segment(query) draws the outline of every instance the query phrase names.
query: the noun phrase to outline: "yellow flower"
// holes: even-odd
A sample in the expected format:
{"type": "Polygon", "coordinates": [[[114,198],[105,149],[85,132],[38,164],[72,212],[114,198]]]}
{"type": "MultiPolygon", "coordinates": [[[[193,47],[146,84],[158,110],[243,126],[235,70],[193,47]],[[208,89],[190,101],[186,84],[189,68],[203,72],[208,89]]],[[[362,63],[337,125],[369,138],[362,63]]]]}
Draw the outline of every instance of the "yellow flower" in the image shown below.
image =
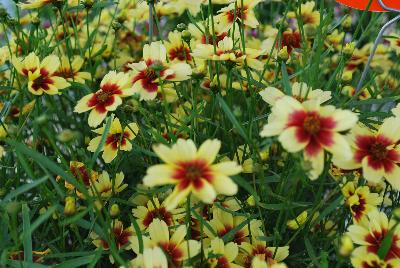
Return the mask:
{"type": "MultiPolygon", "coordinates": [[[[204,228],[204,232],[209,238],[214,239],[215,237],[222,237],[229,232],[239,226],[244,224],[242,223],[248,220],[243,216],[234,216],[230,213],[219,208],[213,208],[213,218],[209,222],[209,224],[213,229],[217,236],[215,236],[213,232],[207,228],[204,228]]],[[[262,225],[261,221],[252,219],[254,220],[249,220],[249,224],[245,224],[242,228],[236,231],[232,238],[232,241],[239,245],[244,242],[250,242],[250,232],[252,236],[262,235],[261,225],[262,225]]]]}
{"type": "Polygon", "coordinates": [[[353,129],[348,138],[353,149],[352,157],[349,160],[334,156],[332,160],[335,165],[344,169],[350,170],[362,168],[364,178],[368,181],[374,183],[380,183],[384,179],[391,184],[392,188],[399,190],[400,188],[400,168],[397,163],[400,163],[400,151],[397,145],[400,138],[400,118],[395,117],[391,117],[384,120],[382,124],[377,131],[375,131],[366,127],[358,126],[353,129]]]}
{"type": "Polygon", "coordinates": [[[383,260],[379,258],[379,257],[376,253],[372,253],[368,251],[364,248],[360,247],[353,251],[353,253],[351,259],[351,264],[352,264],[354,268],[391,268],[400,267],[400,261],[399,257],[395,258],[387,259],[383,260]]]}
{"type": "Polygon", "coordinates": [[[80,99],[75,107],[74,111],[78,113],[82,113],[91,110],[89,115],[88,122],[89,126],[94,127],[98,126],[105,118],[108,111],[115,111],[118,106],[122,103],[122,98],[133,95],[134,93],[131,86],[128,75],[121,72],[117,74],[115,71],[111,71],[101,80],[100,88],[97,92],[89,94],[80,99]]]}
{"type": "Polygon", "coordinates": [[[192,140],[186,140],[180,139],[170,148],[162,144],[152,147],[154,151],[166,164],[159,164],[151,167],[147,170],[147,174],[143,180],[145,185],[152,187],[153,186],[168,184],[175,184],[176,186],[172,194],[167,197],[165,203],[168,210],[174,209],[185,197],[191,193],[200,200],[205,203],[213,203],[218,194],[229,195],[235,195],[239,187],[228,177],[237,174],[241,172],[241,168],[237,163],[229,161],[217,164],[213,164],[221,146],[221,142],[217,140],[208,140],[203,143],[198,150],[192,140]]]}
{"type": "Polygon", "coordinates": [[[122,192],[128,185],[129,184],[123,184],[124,174],[121,172],[116,174],[116,176],[114,180],[110,180],[109,174],[105,171],[103,171],[99,176],[97,181],[93,183],[93,188],[91,188],[91,195],[96,197],[97,193],[102,197],[110,197],[114,194],[122,192]]]}
{"type": "Polygon", "coordinates": [[[211,242],[209,248],[205,250],[205,255],[207,259],[208,265],[207,267],[223,267],[238,268],[243,267],[234,263],[234,262],[238,255],[239,249],[237,245],[233,242],[230,242],[225,245],[223,239],[216,237],[211,242]]]}
{"type": "Polygon", "coordinates": [[[143,254],[139,254],[135,259],[130,262],[130,267],[133,268],[139,268],[137,267],[146,268],[168,268],[168,261],[163,251],[159,246],[152,248],[145,248],[143,252],[143,254]]]}
{"type": "Polygon", "coordinates": [[[81,69],[84,62],[83,58],[77,56],[73,59],[71,59],[71,63],[66,55],[61,58],[61,63],[54,75],[65,78],[67,81],[74,82],[72,81],[78,82],[84,84],[86,79],[87,80],[91,79],[91,74],[88,72],[80,72],[80,68],[81,69]]]}
{"type": "MultiPolygon", "coordinates": [[[[134,123],[129,123],[123,130],[120,122],[118,118],[116,118],[112,121],[109,132],[107,134],[105,143],[104,148],[100,148],[103,152],[102,157],[104,159],[105,163],[109,163],[116,157],[119,150],[126,151],[132,151],[132,146],[131,141],[135,138],[139,130],[138,124],[134,123]]],[[[102,127],[92,131],[100,135],[91,140],[88,146],[88,151],[95,152],[99,146],[101,139],[105,129],[105,123],[102,127]]]]}
{"type": "MultiPolygon", "coordinates": [[[[180,267],[181,263],[186,260],[199,254],[201,246],[200,242],[193,240],[184,240],[187,230],[186,226],[182,225],[176,228],[174,233],[170,236],[170,232],[166,223],[158,219],[154,219],[154,220],[150,225],[148,229],[149,237],[145,236],[142,237],[143,241],[143,245],[145,249],[148,248],[160,247],[163,251],[167,257],[168,261],[169,267],[180,267]]],[[[130,239],[132,250],[137,254],[139,254],[139,241],[137,237],[133,237],[130,239]]]]}
{"type": "Polygon", "coordinates": [[[357,115],[348,110],[337,109],[332,105],[320,106],[319,100],[311,100],[301,103],[292,97],[285,96],[277,100],[268,119],[268,124],[265,125],[261,133],[263,137],[279,136],[279,140],[282,145],[288,152],[295,153],[303,150],[303,155],[305,160],[311,162],[311,170],[308,171],[308,176],[313,180],[317,179],[324,169],[324,160],[325,150],[342,159],[350,159],[352,155],[350,146],[341,132],[351,129],[355,125],[358,120],[357,115]]]}
{"type": "Polygon", "coordinates": [[[229,30],[233,25],[236,21],[252,28],[256,28],[259,24],[254,12],[254,7],[263,0],[236,0],[236,2],[231,3],[226,7],[219,10],[219,14],[215,16],[215,23],[220,24],[224,32],[229,30]]]}
{"type": "Polygon", "coordinates": [[[192,55],[197,59],[203,60],[224,61],[228,61],[241,66],[243,65],[245,60],[248,66],[256,70],[263,70],[264,64],[259,60],[257,58],[265,53],[265,51],[250,48],[246,48],[246,53],[239,49],[234,49],[234,43],[231,37],[226,36],[223,40],[219,41],[215,52],[214,50],[214,46],[210,44],[197,44],[196,48],[193,51],[192,55]]]}
{"type": "Polygon", "coordinates": [[[71,85],[63,78],[56,75],[56,72],[59,67],[60,63],[59,59],[54,55],[52,55],[45,57],[41,63],[39,59],[32,51],[24,60],[20,59],[12,58],[12,62],[17,71],[28,79],[28,89],[32,94],[37,95],[41,95],[44,93],[51,95],[58,94],[58,89],[63,89],[71,85]]]}
{"type": "Polygon", "coordinates": [[[176,209],[169,211],[166,208],[164,203],[159,204],[161,203],[157,197],[153,197],[153,199],[148,201],[145,206],[139,206],[132,210],[133,216],[137,218],[139,227],[143,230],[147,229],[152,222],[156,219],[159,219],[165,222],[168,226],[172,226],[176,224],[178,220],[183,218],[185,216],[184,209],[176,209]]]}
{"type": "Polygon", "coordinates": [[[349,207],[352,215],[355,222],[360,222],[366,214],[367,215],[370,211],[377,209],[377,206],[382,203],[382,198],[376,193],[371,193],[368,186],[363,186],[356,188],[354,182],[349,182],[342,188],[342,192],[346,199],[346,203],[349,207]]]}
{"type": "Polygon", "coordinates": [[[339,253],[343,256],[349,256],[353,250],[354,248],[353,243],[351,239],[348,235],[343,235],[341,238],[340,242],[340,246],[339,253]]]}
{"type": "MultiPolygon", "coordinates": [[[[381,247],[383,242],[388,235],[393,235],[389,245],[389,249],[384,258],[385,260],[400,259],[400,227],[393,218],[389,220],[385,213],[373,209],[360,223],[349,226],[347,235],[351,237],[353,243],[359,245],[353,253],[356,257],[360,251],[375,254],[377,255],[379,250],[381,247]]],[[[386,266],[377,266],[381,268],[386,266]]]]}
{"type": "Polygon", "coordinates": [[[193,69],[187,63],[181,62],[167,64],[167,52],[165,46],[160,42],[152,42],[150,45],[146,44],[143,49],[143,60],[138,63],[132,63],[128,65],[132,70],[132,81],[134,92],[140,94],[140,100],[151,100],[157,97],[157,92],[161,91],[161,87],[160,80],[171,81],[181,81],[189,79],[193,69]]]}
{"type": "Polygon", "coordinates": [[[170,32],[168,36],[168,40],[166,43],[166,48],[168,57],[170,61],[186,62],[186,61],[190,62],[192,59],[189,46],[182,39],[182,34],[177,31],[173,31],[175,32],[170,32]]]}
{"type": "MultiPolygon", "coordinates": [[[[302,21],[303,24],[307,24],[315,26],[318,26],[320,23],[320,15],[319,11],[314,11],[315,3],[314,1],[309,1],[301,5],[297,12],[302,21]]],[[[296,18],[296,13],[294,12],[289,12],[287,16],[290,18],[296,18]]]]}
{"type": "Polygon", "coordinates": [[[265,241],[256,240],[254,237],[252,243],[247,242],[243,242],[240,246],[241,252],[238,257],[239,263],[245,267],[251,267],[253,261],[255,257],[263,261],[267,264],[273,267],[272,265],[277,264],[283,261],[289,254],[289,246],[279,247],[268,247],[265,241]]]}

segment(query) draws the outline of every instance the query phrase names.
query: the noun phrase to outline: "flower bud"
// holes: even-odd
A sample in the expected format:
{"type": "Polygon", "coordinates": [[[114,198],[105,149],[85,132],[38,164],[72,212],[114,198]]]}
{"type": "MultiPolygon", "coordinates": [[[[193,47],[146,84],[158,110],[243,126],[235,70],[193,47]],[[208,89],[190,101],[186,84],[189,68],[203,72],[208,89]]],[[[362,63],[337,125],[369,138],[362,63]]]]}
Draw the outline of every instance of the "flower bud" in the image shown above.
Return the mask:
{"type": "Polygon", "coordinates": [[[353,243],[351,239],[348,235],[345,235],[341,237],[340,244],[339,254],[345,257],[349,256],[353,250],[354,246],[353,247],[353,243]]]}
{"type": "Polygon", "coordinates": [[[61,142],[66,143],[71,141],[75,139],[73,138],[76,138],[75,132],[69,129],[67,129],[62,131],[57,135],[57,139],[61,142]]]}
{"type": "Polygon", "coordinates": [[[351,43],[347,43],[343,49],[343,53],[348,56],[351,56],[352,55],[355,48],[355,46],[354,42],[349,42],[351,43]]]}
{"type": "Polygon", "coordinates": [[[255,204],[255,199],[253,195],[252,195],[247,198],[246,203],[250,206],[255,206],[256,202],[255,204]]]}
{"type": "Polygon", "coordinates": [[[189,43],[191,38],[191,34],[190,31],[186,30],[185,30],[183,31],[182,32],[182,39],[187,43],[189,43]]]}
{"type": "Polygon", "coordinates": [[[288,49],[287,51],[287,46],[284,46],[278,53],[278,58],[284,61],[288,60],[289,56],[288,49]]]}
{"type": "Polygon", "coordinates": [[[111,218],[113,218],[114,219],[118,217],[120,213],[120,209],[118,205],[119,204],[113,204],[110,209],[110,213],[109,211],[111,218]]]}
{"type": "Polygon", "coordinates": [[[308,216],[308,212],[306,211],[304,211],[295,218],[297,219],[289,220],[287,223],[288,228],[292,230],[296,230],[306,222],[308,216]]]}
{"type": "Polygon", "coordinates": [[[92,8],[94,4],[94,0],[83,0],[82,3],[85,7],[87,9],[88,9],[92,8]]]}
{"type": "Polygon", "coordinates": [[[342,75],[342,80],[345,82],[349,82],[351,81],[353,77],[353,73],[350,71],[345,71],[342,75]]]}
{"type": "Polygon", "coordinates": [[[65,200],[64,214],[68,216],[75,214],[76,210],[76,206],[75,199],[72,197],[66,197],[65,200]]]}
{"type": "Polygon", "coordinates": [[[342,24],[343,28],[348,29],[351,27],[352,23],[352,18],[351,16],[347,16],[343,21],[342,24]]]}

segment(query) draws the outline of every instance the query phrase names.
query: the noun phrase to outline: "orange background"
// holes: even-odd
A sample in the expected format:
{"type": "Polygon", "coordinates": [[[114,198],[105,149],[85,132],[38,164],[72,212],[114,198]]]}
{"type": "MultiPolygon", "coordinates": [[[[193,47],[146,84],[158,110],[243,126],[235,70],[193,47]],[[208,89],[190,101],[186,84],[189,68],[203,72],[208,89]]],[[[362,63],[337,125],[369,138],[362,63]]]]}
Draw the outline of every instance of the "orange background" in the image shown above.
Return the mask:
{"type": "MultiPolygon", "coordinates": [[[[366,9],[368,5],[370,0],[335,0],[338,2],[350,7],[362,10],[366,9]]],[[[400,0],[383,0],[383,4],[384,3],[389,7],[396,9],[400,9],[400,0]]],[[[370,7],[369,11],[385,11],[380,5],[378,1],[379,0],[372,0],[372,3],[370,7]]]]}

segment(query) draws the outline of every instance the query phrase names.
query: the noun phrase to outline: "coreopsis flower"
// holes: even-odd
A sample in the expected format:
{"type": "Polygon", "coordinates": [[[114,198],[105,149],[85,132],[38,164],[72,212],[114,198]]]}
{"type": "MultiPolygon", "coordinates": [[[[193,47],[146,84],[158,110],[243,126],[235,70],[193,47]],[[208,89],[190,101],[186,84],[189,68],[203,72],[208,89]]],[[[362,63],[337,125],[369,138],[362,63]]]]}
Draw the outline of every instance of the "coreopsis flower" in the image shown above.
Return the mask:
{"type": "Polygon", "coordinates": [[[226,36],[223,40],[219,41],[215,52],[214,50],[214,46],[210,44],[198,44],[192,53],[193,57],[200,59],[206,60],[221,61],[227,61],[239,66],[243,65],[245,60],[248,66],[256,70],[263,70],[264,64],[259,60],[257,58],[265,53],[265,51],[250,48],[246,48],[246,54],[240,49],[234,49],[233,38],[226,36]]]}
{"type": "Polygon", "coordinates": [[[181,33],[177,31],[173,31],[175,32],[170,32],[168,35],[168,41],[165,42],[168,58],[171,61],[186,62],[186,61],[190,62],[192,59],[192,57],[190,53],[190,49],[187,43],[183,41],[182,37],[182,33],[181,33]]]}
{"type": "Polygon", "coordinates": [[[322,172],[324,167],[324,160],[325,150],[344,159],[350,159],[352,154],[350,146],[344,137],[340,132],[348,130],[356,124],[358,117],[352,112],[347,110],[337,109],[333,106],[320,106],[320,102],[311,100],[301,103],[292,97],[284,96],[276,102],[268,119],[268,124],[265,125],[261,133],[263,137],[279,136],[278,140],[286,150],[292,153],[303,150],[304,159],[311,162],[311,169],[308,174],[311,180],[317,179],[322,172]]]}
{"type": "Polygon", "coordinates": [[[251,265],[251,268],[287,268],[287,265],[283,263],[278,263],[268,264],[266,261],[259,258],[253,258],[251,265]]]}
{"type": "MultiPolygon", "coordinates": [[[[45,255],[49,255],[47,254],[51,253],[51,249],[47,248],[49,249],[47,249],[43,251],[37,251],[33,250],[32,253],[32,261],[35,263],[39,263],[43,262],[45,255]]],[[[25,257],[24,251],[13,251],[15,252],[11,252],[9,256],[11,258],[9,259],[15,260],[24,261],[25,257]]]]}
{"type": "Polygon", "coordinates": [[[139,254],[135,259],[130,262],[130,267],[133,268],[139,268],[137,267],[146,268],[168,268],[168,261],[163,251],[160,247],[156,247],[152,248],[148,248],[144,249],[143,254],[139,254]]]}
{"type": "Polygon", "coordinates": [[[37,57],[33,51],[24,59],[11,58],[13,65],[19,73],[27,78],[28,82],[28,89],[32,94],[37,95],[41,95],[44,93],[51,95],[58,94],[58,90],[66,88],[71,85],[63,78],[56,75],[55,74],[59,67],[60,63],[59,59],[54,55],[48,56],[41,61],[38,56],[37,57]]]}
{"type": "Polygon", "coordinates": [[[132,63],[127,66],[133,70],[131,75],[134,92],[139,93],[141,100],[152,100],[157,96],[157,92],[161,91],[161,81],[183,81],[189,79],[192,72],[191,66],[183,62],[179,62],[171,64],[167,64],[166,58],[167,56],[167,52],[165,46],[160,42],[152,42],[150,45],[146,44],[143,49],[143,61],[136,63],[132,63]]]}
{"type": "Polygon", "coordinates": [[[247,242],[243,242],[240,246],[242,250],[238,258],[239,262],[243,267],[248,268],[252,267],[252,263],[254,258],[258,258],[266,262],[269,266],[280,263],[289,255],[289,246],[279,247],[268,247],[265,241],[261,241],[254,238],[252,243],[247,242]]]}
{"type": "Polygon", "coordinates": [[[281,48],[286,47],[289,54],[291,54],[294,49],[297,49],[301,47],[301,36],[299,32],[297,31],[288,30],[284,32],[283,32],[281,40],[281,48]]]}
{"type": "Polygon", "coordinates": [[[261,228],[262,224],[260,220],[250,220],[249,223],[244,225],[243,222],[247,221],[247,218],[243,216],[235,216],[230,213],[219,208],[213,208],[213,218],[209,222],[210,227],[215,231],[213,232],[207,228],[204,228],[204,232],[210,239],[214,239],[216,237],[223,237],[226,234],[234,229],[240,225],[243,225],[242,229],[238,229],[232,237],[232,241],[239,245],[240,245],[244,242],[250,242],[250,232],[252,235],[257,234],[262,234],[261,228]],[[215,237],[215,232],[217,235],[215,237]]]}
{"type": "MultiPolygon", "coordinates": [[[[108,133],[107,134],[104,146],[101,150],[103,151],[102,158],[104,159],[105,163],[109,163],[116,157],[119,150],[126,151],[132,151],[132,146],[131,141],[136,138],[139,128],[136,123],[131,123],[124,127],[123,129],[120,122],[118,118],[115,118],[112,122],[108,133]]],[[[105,130],[105,124],[101,127],[92,131],[100,135],[90,140],[88,147],[88,151],[95,152],[99,146],[103,134],[105,130]]]]}
{"type": "Polygon", "coordinates": [[[19,6],[23,9],[35,9],[40,8],[46,5],[50,4],[54,4],[58,2],[64,3],[62,2],[68,2],[68,6],[71,7],[76,6],[80,3],[79,2],[78,0],[37,0],[29,0],[25,3],[20,3],[19,6]]]}
{"type": "Polygon", "coordinates": [[[221,267],[238,268],[243,267],[234,263],[235,260],[238,255],[239,248],[234,242],[230,242],[225,245],[223,239],[216,237],[210,243],[209,248],[205,250],[205,255],[207,259],[208,267],[221,267]]]}
{"type": "Polygon", "coordinates": [[[400,267],[400,259],[398,258],[394,258],[386,260],[383,260],[375,253],[368,252],[367,248],[359,247],[353,251],[351,258],[351,264],[356,268],[393,268],[400,267]]]}
{"type": "Polygon", "coordinates": [[[355,169],[362,168],[363,175],[366,180],[373,183],[380,183],[385,178],[395,190],[400,190],[400,168],[397,163],[400,163],[400,152],[397,146],[398,142],[400,139],[400,118],[392,117],[384,120],[383,124],[379,128],[379,130],[375,131],[368,128],[359,126],[355,127],[349,135],[349,139],[354,152],[351,159],[345,160],[335,156],[332,160],[335,165],[341,168],[350,170],[355,169]]]}
{"type": "MultiPolygon", "coordinates": [[[[324,91],[320,89],[313,89],[305,83],[295,82],[292,86],[291,91],[292,89],[291,95],[295,98],[300,102],[303,102],[307,100],[315,100],[322,104],[326,102],[331,99],[331,91],[324,91]]],[[[274,87],[268,87],[259,93],[264,101],[268,103],[269,105],[274,106],[275,102],[286,95],[280,90],[274,87]]]]}
{"type": "Polygon", "coordinates": [[[108,175],[107,171],[103,171],[99,176],[97,181],[93,183],[93,188],[91,188],[91,194],[96,197],[97,193],[100,197],[110,197],[114,194],[115,194],[122,192],[128,185],[127,184],[123,184],[124,176],[125,175],[121,172],[116,174],[116,175],[114,180],[110,180],[109,173],[108,175]]]}
{"type": "Polygon", "coordinates": [[[239,24],[243,24],[252,28],[256,28],[259,24],[259,23],[255,15],[254,10],[255,6],[263,0],[236,0],[236,2],[230,3],[227,7],[221,8],[218,12],[219,14],[215,16],[215,22],[221,25],[223,31],[228,31],[233,25],[237,20],[239,24]]]}
{"type": "MultiPolygon", "coordinates": [[[[199,241],[191,240],[185,240],[187,229],[185,225],[181,225],[173,232],[171,236],[167,224],[159,219],[155,219],[149,226],[148,231],[149,236],[142,236],[144,249],[149,248],[159,247],[162,249],[168,260],[168,267],[181,267],[182,262],[197,255],[200,251],[201,246],[199,241]]],[[[139,252],[139,241],[137,237],[132,237],[130,240],[132,249],[137,255],[139,252]]]]}
{"type": "Polygon", "coordinates": [[[235,195],[239,187],[228,177],[240,173],[241,168],[237,163],[230,161],[214,164],[215,159],[221,146],[220,140],[208,140],[203,143],[198,150],[192,140],[187,140],[179,139],[171,148],[161,144],[153,147],[154,152],[166,163],[156,165],[149,168],[146,175],[143,180],[145,185],[152,187],[153,186],[168,184],[175,184],[176,186],[171,194],[165,199],[165,204],[168,210],[174,209],[187,196],[191,193],[200,200],[205,203],[213,203],[218,194],[229,195],[235,195]]]}
{"type": "Polygon", "coordinates": [[[99,90],[94,93],[89,94],[80,99],[75,107],[74,111],[78,113],[82,113],[91,110],[88,118],[88,122],[89,126],[94,127],[98,126],[105,118],[109,110],[110,111],[115,111],[118,106],[122,103],[122,98],[133,95],[134,93],[131,86],[128,75],[124,73],[120,72],[111,71],[105,75],[101,82],[99,90]]]}
{"type": "Polygon", "coordinates": [[[370,253],[377,254],[382,245],[382,243],[388,235],[392,236],[389,249],[383,260],[400,259],[400,226],[396,223],[394,219],[389,220],[385,213],[373,210],[359,223],[349,226],[348,230],[348,234],[351,238],[354,244],[360,245],[355,250],[355,252],[362,251],[370,253]]]}
{"type": "MultiPolygon", "coordinates": [[[[85,165],[84,163],[77,161],[70,161],[70,171],[74,178],[79,182],[83,184],[86,188],[90,188],[92,184],[96,181],[97,181],[98,175],[96,171],[88,169],[85,165]]],[[[69,190],[73,191],[75,190],[75,186],[66,181],[65,182],[65,187],[69,190]]],[[[77,191],[76,190],[77,195],[81,198],[85,198],[81,192],[77,191]]],[[[58,175],[57,180],[62,179],[58,175]]]]}
{"type": "MultiPolygon", "coordinates": [[[[110,239],[114,239],[115,244],[117,247],[117,249],[124,249],[128,250],[129,248],[129,243],[130,239],[134,236],[134,230],[133,226],[130,226],[124,229],[123,223],[118,220],[112,221],[112,225],[109,231],[109,232],[114,234],[110,236],[107,236],[112,238],[110,239]]],[[[106,238],[99,236],[97,233],[93,232],[90,235],[93,244],[98,248],[102,248],[105,250],[109,250],[109,243],[108,243],[106,238]]],[[[110,256],[110,262],[114,264],[114,261],[111,255],[110,256]]]]}
{"type": "Polygon", "coordinates": [[[376,193],[371,193],[368,186],[355,187],[357,186],[353,182],[349,182],[342,188],[342,192],[346,200],[346,204],[350,209],[353,218],[355,222],[360,222],[366,214],[367,215],[370,211],[377,209],[377,206],[382,203],[382,198],[376,193]]]}
{"type": "MultiPolygon", "coordinates": [[[[315,5],[315,1],[309,1],[301,5],[297,12],[301,20],[304,25],[308,24],[309,25],[318,26],[320,23],[320,15],[319,11],[314,10],[315,5]]],[[[296,18],[296,13],[294,12],[288,12],[288,18],[296,18]]]]}
{"type": "Polygon", "coordinates": [[[172,226],[176,224],[178,220],[185,216],[184,212],[180,209],[176,209],[169,211],[165,207],[164,203],[160,203],[159,199],[157,197],[153,197],[153,199],[148,201],[146,205],[140,206],[136,208],[132,209],[133,216],[138,219],[137,222],[141,230],[146,230],[155,219],[159,219],[165,222],[168,226],[172,226]]]}
{"type": "Polygon", "coordinates": [[[61,63],[58,68],[56,72],[53,74],[56,76],[62,77],[68,81],[71,82],[75,81],[76,82],[84,84],[86,79],[87,80],[91,79],[91,74],[88,72],[84,72],[80,71],[84,62],[83,58],[79,56],[74,57],[70,62],[67,56],[63,56],[61,59],[61,63]]]}

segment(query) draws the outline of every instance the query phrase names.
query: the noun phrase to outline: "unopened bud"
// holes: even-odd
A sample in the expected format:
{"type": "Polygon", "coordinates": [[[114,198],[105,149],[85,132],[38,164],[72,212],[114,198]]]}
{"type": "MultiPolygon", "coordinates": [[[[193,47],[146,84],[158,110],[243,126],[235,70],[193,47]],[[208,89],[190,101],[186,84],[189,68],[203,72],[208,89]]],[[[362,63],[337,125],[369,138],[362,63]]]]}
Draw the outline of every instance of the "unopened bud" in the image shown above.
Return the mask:
{"type": "Polygon", "coordinates": [[[57,135],[57,139],[61,142],[66,143],[72,141],[76,137],[75,132],[69,129],[67,129],[62,131],[57,135]]]}
{"type": "Polygon", "coordinates": [[[347,16],[343,21],[342,24],[343,28],[348,29],[351,27],[352,23],[352,18],[351,16],[347,16]]]}
{"type": "Polygon", "coordinates": [[[182,32],[182,39],[187,43],[189,43],[191,38],[191,34],[190,31],[186,30],[185,30],[183,31],[182,32]]]}
{"type": "Polygon", "coordinates": [[[342,75],[342,80],[345,82],[349,82],[351,81],[353,77],[353,73],[350,71],[345,71],[342,75]]]}
{"type": "Polygon", "coordinates": [[[278,58],[284,61],[288,60],[289,56],[288,50],[287,47],[288,46],[284,46],[278,53],[278,58]]]}
{"type": "Polygon", "coordinates": [[[92,8],[94,4],[94,0],[83,0],[82,3],[85,7],[87,9],[88,9],[92,8]]]}
{"type": "Polygon", "coordinates": [[[66,197],[65,200],[64,214],[68,216],[71,215],[75,214],[76,210],[76,206],[75,199],[72,197],[66,197]]]}
{"type": "Polygon", "coordinates": [[[119,204],[113,204],[110,209],[110,214],[111,218],[115,219],[116,218],[118,217],[120,213],[120,209],[118,205],[119,204]]]}
{"type": "Polygon", "coordinates": [[[345,235],[341,237],[340,243],[340,247],[339,251],[340,255],[344,256],[345,257],[349,256],[353,250],[354,246],[353,247],[353,243],[351,239],[348,235],[345,235]]]}
{"type": "Polygon", "coordinates": [[[355,46],[354,42],[349,42],[351,43],[347,43],[343,49],[343,53],[346,55],[351,56],[353,54],[355,47],[355,46]]]}
{"type": "Polygon", "coordinates": [[[256,202],[255,204],[255,199],[253,195],[252,195],[248,197],[246,201],[249,206],[255,206],[256,202]]]}
{"type": "Polygon", "coordinates": [[[187,29],[187,25],[184,23],[180,23],[177,25],[177,29],[180,33],[181,32],[187,29]]]}

